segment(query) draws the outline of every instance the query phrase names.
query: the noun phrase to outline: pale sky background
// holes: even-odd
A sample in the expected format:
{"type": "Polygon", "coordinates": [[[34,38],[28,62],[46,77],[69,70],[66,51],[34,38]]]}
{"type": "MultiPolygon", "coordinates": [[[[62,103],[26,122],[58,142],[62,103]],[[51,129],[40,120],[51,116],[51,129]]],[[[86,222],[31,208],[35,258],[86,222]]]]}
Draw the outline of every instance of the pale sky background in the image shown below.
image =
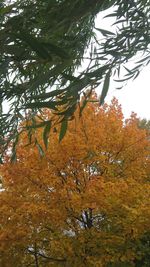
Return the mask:
{"type": "MultiPolygon", "coordinates": [[[[120,87],[121,83],[115,83],[111,80],[110,84],[110,88],[107,96],[105,100],[105,102],[110,103],[111,100],[114,95],[117,99],[118,99],[120,104],[122,105],[123,111],[125,117],[129,117],[132,111],[136,113],[137,113],[138,117],[143,118],[149,119],[150,121],[150,65],[143,69],[139,75],[134,81],[130,80],[126,83],[128,84],[120,90],[115,89],[116,86],[120,87]]],[[[113,30],[112,24],[114,23],[114,19],[110,18],[104,18],[104,16],[113,12],[112,8],[108,10],[100,13],[101,14],[97,16],[96,23],[96,27],[99,28],[105,29],[110,31],[114,31],[113,30]]]]}
{"type": "Polygon", "coordinates": [[[113,96],[114,96],[118,99],[120,104],[122,105],[123,111],[125,117],[129,117],[132,111],[136,113],[137,113],[138,117],[143,118],[149,119],[150,121],[150,66],[146,66],[143,70],[139,75],[134,81],[128,81],[127,85],[120,90],[115,89],[111,84],[110,82],[110,87],[106,101],[107,102],[109,103],[113,96]]]}

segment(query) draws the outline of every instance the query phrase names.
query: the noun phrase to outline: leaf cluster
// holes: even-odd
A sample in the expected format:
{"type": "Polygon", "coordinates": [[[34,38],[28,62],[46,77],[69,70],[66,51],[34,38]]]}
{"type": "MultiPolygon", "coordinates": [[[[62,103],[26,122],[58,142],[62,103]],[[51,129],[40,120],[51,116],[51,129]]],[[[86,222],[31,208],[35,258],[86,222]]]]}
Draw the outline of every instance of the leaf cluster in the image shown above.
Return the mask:
{"type": "Polygon", "coordinates": [[[116,267],[124,266],[149,267],[150,215],[149,205],[150,191],[149,177],[150,171],[150,160],[149,155],[150,141],[147,137],[147,130],[140,129],[137,124],[137,119],[134,115],[124,122],[121,108],[115,98],[110,105],[104,105],[100,108],[97,102],[88,103],[80,118],[80,106],[75,113],[75,119],[68,122],[68,129],[66,135],[60,143],[59,132],[65,133],[66,126],[64,122],[55,129],[49,122],[51,115],[47,109],[43,115],[47,121],[44,132],[40,128],[32,138],[36,141],[27,147],[28,140],[27,132],[22,133],[18,142],[16,163],[10,163],[11,155],[6,155],[4,163],[0,168],[3,189],[0,195],[1,205],[0,209],[1,217],[0,241],[1,265],[14,267],[27,266],[44,266],[76,267],[80,266],[87,267],[116,267]],[[43,134],[50,145],[46,149],[43,143],[43,134]],[[51,135],[47,138],[51,126],[51,135]],[[38,149],[42,155],[40,159],[38,149]]]}
{"type": "Polygon", "coordinates": [[[139,51],[144,54],[142,58],[132,70],[126,69],[127,72],[122,82],[136,77],[144,66],[149,63],[149,8],[149,0],[119,1],[112,0],[108,1],[102,0],[85,0],[81,1],[61,0],[45,1],[16,0],[14,1],[1,1],[0,18],[0,87],[1,109],[0,119],[1,129],[0,138],[2,154],[5,151],[8,145],[12,140],[15,142],[18,131],[18,122],[25,118],[26,119],[28,114],[33,117],[44,108],[48,108],[57,114],[60,118],[60,122],[70,119],[73,115],[76,109],[81,95],[89,88],[94,88],[103,83],[103,88],[100,101],[100,105],[103,103],[108,91],[109,87],[110,76],[120,73],[120,69],[139,51]],[[110,7],[114,7],[114,11],[110,12],[106,17],[114,17],[116,28],[115,32],[110,32],[105,29],[96,28],[104,37],[100,40],[96,35],[95,30],[95,18],[98,13],[110,7]],[[88,59],[88,66],[79,74],[76,73],[85,58],[86,52],[88,47],[92,47],[88,59]],[[2,111],[5,103],[9,103],[9,109],[7,113],[2,111]]]}

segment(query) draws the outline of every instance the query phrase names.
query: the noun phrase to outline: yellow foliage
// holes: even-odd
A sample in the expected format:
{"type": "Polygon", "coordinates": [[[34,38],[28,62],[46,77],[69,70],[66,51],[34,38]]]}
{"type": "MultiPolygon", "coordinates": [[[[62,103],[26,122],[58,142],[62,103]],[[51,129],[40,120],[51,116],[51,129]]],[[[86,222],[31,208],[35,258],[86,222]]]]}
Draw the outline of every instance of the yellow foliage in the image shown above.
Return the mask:
{"type": "Polygon", "coordinates": [[[124,122],[121,108],[115,98],[109,106],[100,107],[95,103],[89,103],[80,118],[78,109],[74,121],[70,121],[67,133],[60,144],[56,129],[50,133],[48,150],[43,147],[41,130],[35,135],[46,154],[41,158],[35,145],[25,146],[27,142],[27,135],[23,133],[17,148],[17,159],[16,163],[11,163],[8,155],[0,169],[4,189],[1,193],[1,232],[0,236],[3,266],[14,267],[26,266],[31,263],[31,266],[36,266],[95,267],[119,266],[123,263],[133,267],[139,256],[136,250],[137,244],[144,234],[150,232],[150,216],[149,203],[150,195],[149,172],[150,168],[149,151],[150,145],[145,131],[138,128],[136,116],[132,116],[128,121],[124,122]]]}

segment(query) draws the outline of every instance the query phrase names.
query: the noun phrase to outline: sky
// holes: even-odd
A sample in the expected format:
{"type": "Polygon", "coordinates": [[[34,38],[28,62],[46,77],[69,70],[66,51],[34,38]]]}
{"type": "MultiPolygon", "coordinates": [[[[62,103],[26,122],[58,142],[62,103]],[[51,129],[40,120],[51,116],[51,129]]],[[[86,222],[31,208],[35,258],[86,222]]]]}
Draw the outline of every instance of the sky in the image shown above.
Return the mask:
{"type": "Polygon", "coordinates": [[[143,118],[150,120],[150,66],[144,68],[137,78],[133,81],[128,81],[127,85],[120,90],[115,89],[115,87],[112,82],[111,84],[110,82],[110,86],[108,94],[105,100],[105,102],[110,103],[111,100],[114,95],[117,99],[118,99],[120,104],[122,105],[123,113],[126,118],[129,117],[132,111],[136,113],[138,117],[143,118]]]}
{"type": "MultiPolygon", "coordinates": [[[[122,106],[123,111],[125,118],[129,117],[132,111],[136,113],[138,117],[143,118],[150,120],[150,65],[143,69],[137,78],[133,81],[132,80],[127,82],[127,85],[120,90],[115,89],[118,84],[117,85],[112,81],[110,82],[110,86],[108,94],[105,100],[105,102],[110,103],[111,100],[114,95],[119,101],[119,102],[122,106]]],[[[103,17],[113,12],[112,8],[108,10],[103,12],[102,12],[98,15],[95,23],[97,28],[107,29],[105,30],[113,31],[113,29],[112,25],[115,21],[111,18],[105,18],[103,17]]]]}

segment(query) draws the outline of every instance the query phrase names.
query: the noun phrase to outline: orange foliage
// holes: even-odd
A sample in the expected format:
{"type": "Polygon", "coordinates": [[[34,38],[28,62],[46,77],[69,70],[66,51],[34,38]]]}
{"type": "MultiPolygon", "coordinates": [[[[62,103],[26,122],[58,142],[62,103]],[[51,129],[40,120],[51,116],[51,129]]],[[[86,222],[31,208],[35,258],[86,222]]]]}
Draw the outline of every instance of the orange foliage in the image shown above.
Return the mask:
{"type": "MultiPolygon", "coordinates": [[[[135,266],[135,262],[142,257],[142,252],[137,250],[137,243],[146,233],[150,232],[150,212],[149,208],[150,190],[149,172],[150,168],[149,153],[150,144],[145,131],[137,128],[137,120],[135,116],[124,122],[121,108],[115,98],[109,106],[105,105],[101,108],[95,103],[89,103],[79,119],[79,111],[76,112],[74,121],[69,121],[68,132],[60,144],[56,130],[49,135],[49,145],[43,157],[39,157],[38,149],[33,145],[27,147],[27,134],[22,134],[17,150],[17,159],[16,163],[11,163],[8,156],[0,170],[4,189],[1,193],[1,232],[0,236],[3,267],[37,266],[66,266],[77,267],[87,266],[91,267],[120,266],[135,266]]],[[[42,134],[39,130],[36,136],[44,149],[42,142],[42,134]]]]}

